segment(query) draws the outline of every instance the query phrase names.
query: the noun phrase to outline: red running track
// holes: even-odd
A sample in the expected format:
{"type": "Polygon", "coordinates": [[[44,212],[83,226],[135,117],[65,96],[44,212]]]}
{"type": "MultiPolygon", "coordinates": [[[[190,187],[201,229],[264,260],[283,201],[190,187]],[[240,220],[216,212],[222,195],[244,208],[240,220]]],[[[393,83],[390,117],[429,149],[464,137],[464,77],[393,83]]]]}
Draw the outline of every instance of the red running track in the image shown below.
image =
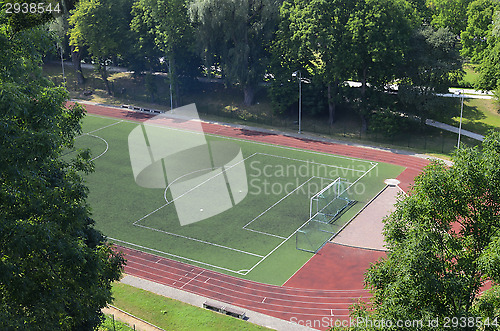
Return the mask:
{"type": "MultiPolygon", "coordinates": [[[[294,318],[324,327],[323,318],[333,321],[337,319],[347,319],[349,312],[348,307],[359,299],[366,300],[371,296],[363,287],[363,277],[365,270],[385,253],[363,249],[348,247],[330,243],[326,245],[282,286],[269,285],[246,280],[124,247],[118,247],[125,253],[127,260],[126,273],[213,299],[232,304],[251,310],[287,320],[294,318]]],[[[202,123],[204,132],[243,139],[352,157],[404,166],[406,169],[397,177],[401,182],[400,187],[407,192],[411,186],[414,179],[430,161],[421,158],[373,149],[292,137],[276,134],[246,130],[218,124],[202,123]]],[[[88,113],[138,121],[144,121],[154,116],[118,108],[93,105],[85,105],[88,113]]],[[[179,128],[179,123],[168,123],[179,128]]]]}

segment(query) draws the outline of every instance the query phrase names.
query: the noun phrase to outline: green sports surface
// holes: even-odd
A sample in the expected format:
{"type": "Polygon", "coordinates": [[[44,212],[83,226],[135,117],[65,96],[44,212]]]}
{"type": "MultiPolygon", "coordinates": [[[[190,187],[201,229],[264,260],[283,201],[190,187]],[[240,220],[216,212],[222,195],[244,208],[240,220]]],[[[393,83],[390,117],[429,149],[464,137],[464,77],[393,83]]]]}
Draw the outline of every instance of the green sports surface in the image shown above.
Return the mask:
{"type": "MultiPolygon", "coordinates": [[[[83,134],[76,139],[75,148],[90,148],[94,160],[95,172],[84,177],[89,188],[89,202],[97,227],[115,243],[236,276],[270,284],[282,285],[314,254],[296,249],[296,233],[309,219],[311,197],[340,176],[352,184],[348,195],[357,202],[342,213],[330,227],[334,233],[345,224],[371,199],[385,187],[384,179],[397,177],[405,168],[398,166],[227,137],[205,134],[207,144],[230,143],[239,147],[244,161],[248,192],[241,201],[225,211],[196,223],[181,225],[170,188],[143,188],[136,183],[132,169],[129,151],[129,135],[140,123],[88,114],[83,122],[83,134]]],[[[163,127],[166,132],[162,139],[163,144],[174,144],[181,139],[188,140],[199,132],[163,127]]],[[[200,187],[192,187],[183,194],[183,198],[192,200],[193,210],[203,212],[199,207],[200,187]]],[[[205,193],[218,179],[214,177],[206,180],[203,184],[205,193]]],[[[189,168],[191,161],[176,166],[189,168]]],[[[70,152],[64,157],[69,157],[74,154],[70,152]]],[[[228,169],[226,176],[232,175],[228,169]]]]}

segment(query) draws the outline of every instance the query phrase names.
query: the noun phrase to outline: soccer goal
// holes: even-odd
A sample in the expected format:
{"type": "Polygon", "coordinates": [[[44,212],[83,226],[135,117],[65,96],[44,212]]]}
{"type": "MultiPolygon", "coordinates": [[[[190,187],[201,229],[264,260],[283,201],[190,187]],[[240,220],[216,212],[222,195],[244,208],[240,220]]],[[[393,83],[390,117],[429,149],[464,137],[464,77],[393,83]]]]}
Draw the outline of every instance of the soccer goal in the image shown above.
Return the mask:
{"type": "Polygon", "coordinates": [[[346,179],[338,178],[332,182],[311,197],[310,202],[310,218],[296,233],[296,248],[300,250],[315,253],[338,232],[341,228],[334,222],[338,217],[351,206],[355,203],[355,200],[351,199],[348,191],[351,185],[346,179]]]}
{"type": "Polygon", "coordinates": [[[351,199],[348,190],[352,184],[345,179],[339,177],[310,198],[310,219],[314,219],[320,221],[328,223],[332,222],[344,211],[356,202],[351,199]]]}

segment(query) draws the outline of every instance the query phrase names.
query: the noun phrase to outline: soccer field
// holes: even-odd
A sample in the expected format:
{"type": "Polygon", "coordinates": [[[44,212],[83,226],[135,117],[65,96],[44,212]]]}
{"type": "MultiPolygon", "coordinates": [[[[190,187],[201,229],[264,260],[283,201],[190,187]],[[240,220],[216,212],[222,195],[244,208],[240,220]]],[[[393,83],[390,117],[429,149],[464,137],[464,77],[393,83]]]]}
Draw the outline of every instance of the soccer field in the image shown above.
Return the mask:
{"type": "MultiPolygon", "coordinates": [[[[163,169],[176,167],[182,170],[174,180],[171,175],[162,189],[140,186],[132,167],[129,147],[132,131],[141,125],[137,122],[97,116],[88,114],[84,120],[83,127],[84,134],[77,138],[75,144],[77,148],[90,148],[95,165],[95,172],[85,177],[89,190],[89,201],[97,227],[115,243],[229,274],[266,283],[281,285],[303,265],[313,254],[296,249],[296,233],[309,220],[311,197],[340,176],[349,183],[349,197],[356,202],[330,224],[325,240],[347,223],[357,212],[385,186],[384,179],[397,177],[405,168],[398,166],[233,138],[207,134],[203,135],[210,146],[238,146],[242,160],[235,161],[214,175],[215,164],[204,172],[190,170],[199,153],[192,156],[193,160],[179,164],[162,161],[163,169]],[[220,193],[221,183],[227,183],[231,204],[223,208],[224,200],[212,199],[220,193]],[[243,168],[246,179],[237,190],[229,184],[243,168]],[[188,224],[181,219],[180,201],[186,213],[201,220],[188,224]],[[220,206],[222,211],[203,219],[212,207],[207,202],[220,206]],[[183,183],[182,194],[174,191],[174,184],[183,183]],[[203,181],[189,187],[192,179],[203,177],[203,181]]],[[[164,126],[161,144],[165,146],[175,146],[179,140],[189,141],[201,133],[164,126]]]]}

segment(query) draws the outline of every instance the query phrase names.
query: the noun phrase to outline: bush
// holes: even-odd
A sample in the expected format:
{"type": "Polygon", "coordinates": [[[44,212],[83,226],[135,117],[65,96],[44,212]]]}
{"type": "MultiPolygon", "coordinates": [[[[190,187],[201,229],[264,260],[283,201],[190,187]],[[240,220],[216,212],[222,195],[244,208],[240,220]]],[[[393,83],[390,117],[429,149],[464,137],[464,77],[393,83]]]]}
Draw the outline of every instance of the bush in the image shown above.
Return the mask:
{"type": "Polygon", "coordinates": [[[370,132],[377,132],[383,134],[384,136],[391,137],[399,132],[404,131],[409,129],[410,127],[409,119],[403,114],[392,111],[388,109],[384,109],[371,113],[369,120],[369,126],[368,128],[370,132]]]}

